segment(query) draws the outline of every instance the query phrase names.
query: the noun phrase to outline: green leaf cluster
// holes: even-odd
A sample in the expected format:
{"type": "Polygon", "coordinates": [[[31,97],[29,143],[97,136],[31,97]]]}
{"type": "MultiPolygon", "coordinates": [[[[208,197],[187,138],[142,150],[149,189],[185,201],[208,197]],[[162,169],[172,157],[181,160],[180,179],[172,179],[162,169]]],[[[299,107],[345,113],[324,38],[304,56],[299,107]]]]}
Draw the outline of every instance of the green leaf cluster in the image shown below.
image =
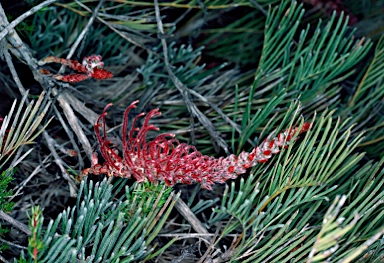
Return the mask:
{"type": "MultiPolygon", "coordinates": [[[[76,58],[80,60],[85,56],[92,54],[98,54],[103,56],[105,62],[116,64],[126,64],[131,55],[132,44],[142,47],[148,42],[154,42],[152,35],[156,28],[156,24],[148,21],[153,21],[153,11],[149,12],[145,10],[138,13],[129,5],[117,6],[112,3],[106,3],[107,13],[100,12],[100,18],[96,19],[88,31],[82,43],[81,47],[77,49],[76,58]],[[132,11],[131,19],[127,20],[121,20],[121,14],[129,15],[132,11]]],[[[33,50],[37,52],[39,59],[52,55],[59,57],[64,57],[67,52],[71,49],[81,31],[86,25],[92,14],[94,6],[78,2],[71,2],[48,7],[34,15],[32,23],[36,28],[27,34],[33,50]]]]}
{"type": "MultiPolygon", "coordinates": [[[[12,194],[12,191],[8,189],[9,184],[12,180],[12,172],[11,168],[1,172],[0,177],[0,210],[6,213],[10,212],[11,211],[13,206],[13,202],[9,202],[8,199],[12,194]]],[[[8,232],[8,229],[2,227],[1,223],[0,222],[0,237],[1,237],[6,233],[8,232]]],[[[0,252],[1,252],[9,247],[8,246],[2,242],[0,242],[0,252]]]]}
{"type": "Polygon", "coordinates": [[[82,181],[78,195],[76,206],[63,211],[55,220],[50,220],[47,227],[43,230],[44,217],[40,208],[34,208],[30,221],[30,226],[32,233],[28,247],[29,254],[22,256],[21,262],[76,262],[80,261],[85,262],[136,262],[146,258],[150,258],[163,251],[167,246],[154,253],[151,243],[163,226],[178,196],[173,194],[163,185],[151,186],[151,195],[147,194],[147,190],[137,184],[130,188],[126,186],[122,195],[121,191],[125,184],[125,180],[121,180],[113,185],[105,180],[97,183],[82,181]]]}
{"type": "Polygon", "coordinates": [[[0,179],[0,210],[4,211],[5,212],[10,212],[12,208],[13,204],[13,203],[8,201],[7,199],[12,195],[12,191],[7,189],[9,184],[12,180],[12,171],[11,169],[7,169],[7,170],[1,172],[0,179]]]}
{"type": "Polygon", "coordinates": [[[239,187],[233,182],[231,188],[227,187],[221,202],[209,220],[210,224],[214,226],[223,221],[227,221],[216,244],[234,233],[240,234],[241,239],[233,250],[228,262],[287,262],[296,261],[321,262],[325,260],[331,262],[348,262],[357,258],[373,244],[378,245],[377,241],[383,233],[384,216],[382,206],[382,199],[384,194],[383,181],[383,160],[375,163],[370,162],[359,168],[359,162],[365,155],[352,153],[363,137],[359,136],[351,140],[351,127],[346,127],[348,120],[334,124],[334,112],[324,112],[305,136],[298,146],[291,145],[284,152],[280,153],[273,165],[261,165],[255,168],[249,178],[241,179],[239,187]],[[333,199],[337,203],[328,206],[333,199]]]}
{"type": "MultiPolygon", "coordinates": [[[[14,203],[7,200],[11,197],[12,192],[9,187],[15,167],[19,163],[34,149],[32,148],[22,155],[17,157],[10,165],[9,162],[18,150],[21,150],[23,145],[33,144],[36,137],[43,131],[44,127],[40,127],[46,113],[50,105],[44,99],[44,93],[42,93],[36,102],[27,103],[28,94],[25,94],[16,110],[17,100],[14,101],[8,114],[5,116],[0,124],[0,206],[0,210],[6,213],[11,212],[14,203]],[[6,169],[3,169],[7,166],[11,166],[6,169]]],[[[0,223],[0,237],[9,230],[2,228],[0,223]]],[[[1,243],[0,252],[6,248],[7,246],[1,243]]]]}
{"type": "MultiPolygon", "coordinates": [[[[23,145],[33,144],[34,140],[43,130],[48,125],[49,121],[42,127],[38,127],[42,122],[45,115],[49,109],[50,103],[45,100],[44,93],[42,93],[36,102],[26,103],[28,93],[24,95],[16,111],[16,99],[14,102],[9,113],[5,116],[0,128],[0,171],[8,160],[9,161],[15,152],[23,145]],[[25,109],[23,104],[27,104],[25,109]]],[[[34,149],[31,149],[26,153],[13,164],[15,166],[34,149]]]]}

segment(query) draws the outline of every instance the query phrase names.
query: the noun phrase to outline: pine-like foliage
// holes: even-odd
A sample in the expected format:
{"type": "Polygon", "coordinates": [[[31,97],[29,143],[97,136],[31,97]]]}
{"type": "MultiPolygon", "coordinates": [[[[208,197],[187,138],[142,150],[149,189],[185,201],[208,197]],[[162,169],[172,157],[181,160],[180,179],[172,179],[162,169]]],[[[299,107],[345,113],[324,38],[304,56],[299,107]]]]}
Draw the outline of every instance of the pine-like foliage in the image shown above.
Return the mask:
{"type": "MultiPolygon", "coordinates": [[[[11,217],[28,224],[31,233],[23,242],[4,232],[1,238],[12,241],[5,258],[19,262],[200,262],[335,262],[384,262],[384,208],[384,115],[384,41],[381,28],[373,25],[384,5],[378,1],[325,1],[262,0],[258,1],[150,1],[63,1],[41,8],[1,40],[0,47],[13,79],[0,75],[9,90],[23,90],[11,62],[20,60],[28,65],[38,83],[30,86],[32,93],[45,91],[35,105],[13,106],[0,131],[0,167],[5,169],[21,146],[39,138],[37,130],[45,129],[38,153],[31,152],[29,158],[18,162],[21,171],[0,179],[0,190],[9,191],[12,186],[16,192],[10,199],[11,192],[0,196],[0,208],[5,211],[8,199],[16,202],[11,217]],[[202,180],[185,176],[179,171],[187,171],[194,176],[220,174],[223,165],[209,166],[207,160],[231,160],[236,163],[259,145],[268,145],[286,131],[291,139],[279,141],[279,151],[266,162],[247,166],[230,179],[209,181],[209,191],[193,184],[202,180]],[[93,54],[102,56],[106,70],[115,76],[101,81],[82,76],[82,83],[63,83],[70,72],[51,64],[42,66],[46,61],[75,61],[93,54]],[[38,128],[44,114],[56,116],[52,123],[38,128]],[[33,27],[33,31],[23,32],[30,49],[17,37],[22,28],[33,27]],[[291,127],[301,127],[307,122],[305,133],[289,132],[291,127]],[[77,196],[76,205],[67,200],[69,194],[77,196]],[[101,178],[105,176],[136,178],[139,182],[129,179],[101,178]],[[28,219],[19,216],[28,210],[28,219]],[[114,103],[107,113],[103,108],[114,103]],[[150,116],[140,118],[147,111],[150,116]]],[[[0,14],[0,33],[8,26],[0,14]]]]}
{"type": "Polygon", "coordinates": [[[163,187],[150,187],[152,192],[142,193],[148,190],[137,184],[131,188],[126,187],[123,189],[123,180],[115,184],[115,188],[105,180],[95,184],[91,181],[82,181],[75,207],[66,209],[54,220],[50,220],[48,226],[43,230],[44,215],[39,207],[34,207],[30,215],[30,226],[32,233],[29,239],[28,254],[21,256],[20,262],[76,262],[80,260],[84,262],[129,262],[140,261],[146,258],[151,258],[152,249],[149,245],[164,224],[167,217],[171,211],[178,196],[175,196],[163,187]],[[122,196],[116,200],[116,195],[123,190],[122,196]]]}
{"type": "MultiPolygon", "coordinates": [[[[12,208],[13,204],[14,203],[8,202],[8,198],[12,195],[12,191],[6,189],[9,188],[9,184],[12,180],[11,173],[11,169],[1,172],[0,177],[0,210],[6,212],[10,212],[12,208]]],[[[10,230],[6,229],[8,228],[3,228],[1,224],[0,225],[0,237],[1,237],[10,230]]],[[[0,253],[8,247],[5,243],[1,242],[0,245],[0,253]]]]}
{"type": "MultiPolygon", "coordinates": [[[[12,209],[13,203],[8,200],[14,192],[8,188],[12,180],[12,175],[15,168],[34,148],[31,148],[21,155],[24,146],[34,143],[35,138],[42,132],[43,128],[39,127],[49,107],[49,103],[44,100],[44,93],[39,96],[39,99],[35,102],[26,103],[28,93],[24,95],[16,111],[17,101],[14,101],[8,114],[4,117],[0,116],[0,211],[4,213],[9,213],[12,209]],[[16,151],[18,153],[15,158],[16,151]]],[[[8,232],[8,228],[3,228],[0,222],[0,238],[4,233],[8,232]]],[[[0,252],[7,247],[2,241],[0,244],[0,252]]]]}
{"type": "MultiPolygon", "coordinates": [[[[38,128],[44,117],[51,103],[44,102],[44,93],[39,96],[39,98],[36,103],[26,103],[27,97],[28,94],[25,94],[15,113],[16,103],[16,99],[13,103],[10,112],[3,118],[1,118],[0,127],[0,172],[8,160],[10,160],[13,154],[23,145],[33,144],[35,139],[42,131],[44,127],[38,130],[38,128]],[[27,104],[27,108],[23,108],[25,103],[27,104]]],[[[14,166],[23,159],[26,155],[32,151],[31,149],[19,159],[14,161],[13,167],[14,166]]]]}

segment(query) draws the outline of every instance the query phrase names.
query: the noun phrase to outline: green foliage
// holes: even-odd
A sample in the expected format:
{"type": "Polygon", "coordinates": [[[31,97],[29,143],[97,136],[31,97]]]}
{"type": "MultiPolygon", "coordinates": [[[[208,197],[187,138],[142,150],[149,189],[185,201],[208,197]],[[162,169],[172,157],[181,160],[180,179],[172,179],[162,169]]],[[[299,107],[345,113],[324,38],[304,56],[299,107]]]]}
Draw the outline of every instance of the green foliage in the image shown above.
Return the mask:
{"type": "MultiPolygon", "coordinates": [[[[8,169],[0,173],[0,210],[6,213],[11,211],[13,206],[13,202],[9,202],[8,199],[12,194],[12,190],[7,190],[9,184],[12,180],[12,169],[8,169]]],[[[0,237],[2,237],[5,233],[9,232],[7,228],[2,228],[1,223],[0,224],[0,237]]],[[[0,242],[0,253],[4,250],[8,248],[8,245],[7,245],[2,242],[0,242]]]]}
{"type": "MultiPolygon", "coordinates": [[[[103,20],[96,19],[88,32],[76,54],[76,58],[80,59],[90,54],[98,54],[103,56],[106,63],[125,64],[130,57],[130,49],[132,44],[143,46],[145,43],[155,41],[150,35],[156,30],[156,23],[150,23],[153,12],[146,12],[144,9],[139,16],[130,6],[126,5],[123,7],[110,3],[105,5],[109,10],[103,14],[103,20]],[[129,21],[120,19],[120,14],[129,15],[131,11],[134,13],[129,21]],[[86,49],[86,53],[81,52],[86,49]]],[[[29,35],[29,39],[32,47],[37,53],[39,59],[52,55],[60,57],[64,57],[68,52],[87,23],[92,14],[92,2],[89,6],[76,2],[60,4],[60,7],[56,6],[52,6],[48,7],[43,11],[36,14],[33,19],[33,24],[38,25],[29,35]]]]}
{"type": "MultiPolygon", "coordinates": [[[[190,133],[177,132],[178,129],[183,129],[190,124],[190,118],[185,118],[187,109],[184,103],[180,103],[180,94],[166,73],[164,62],[160,56],[155,56],[150,53],[146,61],[137,71],[143,78],[143,85],[139,87],[141,91],[137,90],[131,93],[140,94],[143,99],[141,102],[142,108],[150,101],[158,101],[162,104],[162,114],[173,121],[166,123],[160,127],[168,132],[173,132],[179,135],[178,138],[182,141],[186,141],[190,140],[190,133]],[[169,98],[164,101],[164,94],[169,94],[169,98]]],[[[220,70],[226,66],[225,63],[210,69],[206,69],[206,65],[198,62],[204,47],[194,49],[192,46],[182,45],[178,47],[174,43],[170,43],[168,50],[168,55],[173,72],[188,88],[190,93],[196,92],[208,96],[214,96],[215,92],[220,92],[221,87],[217,87],[207,90],[206,86],[209,86],[220,78],[220,70]]],[[[207,139],[203,138],[198,140],[201,146],[206,145],[207,147],[202,147],[202,151],[208,154],[212,149],[212,143],[207,139]]],[[[193,98],[193,103],[199,103],[200,99],[193,98]]],[[[203,129],[204,137],[207,132],[203,129]]],[[[228,80],[224,79],[225,83],[228,80]]]]}
{"type": "MultiPolygon", "coordinates": [[[[13,202],[9,202],[8,198],[12,195],[12,191],[8,189],[9,184],[12,180],[13,168],[19,163],[33,150],[33,148],[29,149],[26,153],[16,159],[10,168],[4,170],[4,167],[11,158],[22,145],[33,144],[35,138],[43,131],[44,127],[39,127],[50,105],[44,99],[44,93],[42,93],[36,102],[26,103],[27,98],[27,94],[23,96],[23,97],[15,113],[17,100],[15,100],[12,105],[11,109],[0,124],[0,195],[0,210],[4,212],[10,212],[13,206],[13,202]]],[[[0,223],[0,236],[6,233],[7,229],[2,228],[0,223]]],[[[7,247],[1,243],[0,252],[7,247]]]]}
{"type": "MultiPolygon", "coordinates": [[[[163,183],[159,185],[155,185],[149,182],[145,182],[137,185],[133,188],[133,193],[127,192],[125,193],[128,200],[130,197],[133,204],[137,205],[136,209],[141,208],[145,214],[152,210],[154,206],[161,209],[166,202],[173,189],[169,187],[166,187],[163,183]],[[161,198],[155,201],[152,196],[157,196],[161,198]],[[133,200],[134,197],[137,200],[133,200]],[[147,201],[150,200],[150,202],[147,201]]],[[[136,210],[134,209],[131,205],[131,210],[136,210]]]]}
{"type": "Polygon", "coordinates": [[[239,65],[255,64],[260,55],[263,33],[263,26],[265,22],[265,16],[261,15],[260,11],[254,10],[247,13],[239,19],[220,28],[208,29],[201,30],[201,34],[205,36],[201,44],[206,46],[207,48],[206,54],[214,57],[217,59],[235,63],[239,65]],[[248,41],[243,41],[245,39],[248,41]]]}
{"type": "MultiPolygon", "coordinates": [[[[202,53],[201,48],[193,49],[182,46],[177,50],[169,49],[170,62],[175,68],[175,73],[186,86],[204,96],[222,110],[223,114],[213,109],[208,109],[204,112],[211,118],[218,131],[225,133],[232,132],[233,136],[226,136],[228,144],[233,145],[233,152],[238,153],[246,147],[255,146],[260,139],[274,130],[279,123],[280,130],[284,122],[285,112],[293,110],[289,103],[293,100],[300,100],[303,114],[310,114],[315,111],[321,112],[328,108],[335,109],[344,93],[340,85],[354,73],[359,61],[365,57],[373,44],[369,41],[355,38],[343,16],[337,18],[335,13],[328,22],[319,21],[315,27],[303,26],[304,9],[294,1],[284,1],[280,5],[271,8],[265,22],[257,15],[255,20],[247,19],[248,24],[258,20],[257,26],[264,29],[264,37],[253,40],[246,36],[227,36],[224,29],[255,29],[254,25],[243,24],[243,20],[236,21],[224,28],[222,33],[219,29],[214,37],[205,40],[209,52],[212,44],[218,58],[226,58],[226,51],[240,59],[238,62],[228,58],[232,62],[239,63],[243,55],[246,59],[242,62],[246,64],[250,58],[259,59],[256,71],[253,75],[252,86],[240,84],[235,94],[233,84],[240,81],[239,76],[229,76],[222,85],[209,85],[218,82],[217,71],[210,72],[194,63],[202,53]],[[252,46],[242,50],[234,51],[233,48],[243,49],[237,44],[242,39],[248,39],[243,44],[252,46]],[[224,115],[234,121],[231,123],[221,115],[224,115]],[[201,88],[207,86],[213,89],[201,88]],[[214,39],[214,44],[209,42],[214,39]]],[[[147,60],[138,70],[143,76],[145,85],[152,88],[142,95],[148,101],[164,101],[164,92],[171,94],[162,108],[164,115],[175,121],[164,124],[164,130],[171,131],[185,130],[190,120],[183,118],[187,109],[179,104],[180,96],[169,92],[173,85],[164,71],[164,62],[154,54],[149,54],[147,60]],[[167,112],[169,103],[173,107],[167,112]]],[[[201,127],[197,126],[194,130],[198,133],[196,145],[208,153],[213,150],[209,136],[201,127]]],[[[249,78],[249,74],[241,77],[249,78]]],[[[179,136],[182,140],[187,138],[179,136]]]]}
{"type": "MultiPolygon", "coordinates": [[[[242,0],[230,1],[232,0],[223,0],[215,1],[205,0],[201,1],[197,0],[189,1],[187,3],[180,3],[180,1],[166,1],[159,4],[159,6],[164,7],[188,8],[197,9],[222,9],[235,7],[244,6],[254,7],[256,5],[252,1],[242,0]]],[[[130,4],[138,6],[153,6],[153,2],[149,1],[123,1],[127,4],[130,4]]],[[[256,2],[260,4],[265,6],[279,2],[276,0],[262,0],[256,2]]]]}
{"type": "Polygon", "coordinates": [[[13,204],[12,202],[8,202],[7,199],[12,195],[12,191],[11,190],[7,190],[8,188],[9,183],[12,181],[12,170],[10,169],[8,169],[2,172],[1,171],[0,180],[0,210],[1,210],[5,212],[10,212],[12,208],[13,204]]]}
{"type": "MultiPolygon", "coordinates": [[[[19,106],[16,112],[14,112],[16,107],[16,99],[14,102],[9,113],[5,116],[0,128],[0,171],[5,164],[17,150],[21,145],[33,144],[34,139],[39,135],[48,124],[48,123],[41,128],[39,127],[51,103],[45,101],[44,98],[45,93],[42,93],[34,105],[34,103],[27,103],[26,108],[23,107],[26,102],[27,94],[23,97],[19,106]]],[[[32,149],[31,149],[16,161],[15,165],[21,161],[32,149]]]]}
{"type": "MultiPolygon", "coordinates": [[[[24,37],[28,37],[28,34],[31,34],[35,28],[34,24],[30,23],[32,22],[28,20],[24,21],[23,21],[16,26],[15,29],[24,37]]],[[[11,21],[15,18],[10,15],[7,14],[7,18],[10,22],[11,21]]]]}
{"type": "MultiPolygon", "coordinates": [[[[200,86],[206,82],[206,78],[210,77],[214,73],[225,66],[225,64],[215,68],[208,70],[205,69],[205,65],[199,65],[197,62],[200,55],[204,47],[193,49],[192,46],[181,45],[180,47],[176,47],[174,42],[169,45],[169,55],[170,62],[174,67],[173,71],[180,80],[186,85],[191,88],[200,86]]],[[[165,89],[169,89],[174,88],[173,85],[165,71],[163,70],[164,66],[160,57],[156,57],[151,54],[149,54],[148,58],[144,64],[137,70],[144,77],[144,82],[148,87],[152,87],[156,83],[160,83],[166,81],[165,89]]]]}
{"type": "MultiPolygon", "coordinates": [[[[363,214],[358,214],[355,210],[352,217],[350,213],[350,218],[338,217],[347,198],[346,196],[337,196],[325,215],[323,221],[322,227],[316,238],[315,242],[308,257],[308,262],[323,262],[327,259],[331,259],[334,262],[341,262],[337,260],[342,260],[342,262],[350,262],[355,259],[374,242],[384,233],[384,227],[369,239],[358,247],[347,249],[344,248],[353,242],[345,238],[349,235],[358,227],[357,225],[363,214]]],[[[354,207],[350,205],[343,213],[344,215],[349,212],[349,209],[354,207]]]]}
{"type": "Polygon", "coordinates": [[[376,157],[383,157],[384,146],[383,142],[384,138],[384,133],[382,128],[384,124],[384,116],[379,112],[383,109],[384,87],[383,81],[384,61],[384,38],[382,37],[377,44],[373,58],[362,76],[361,80],[354,90],[354,93],[344,107],[340,110],[342,115],[350,117],[351,119],[350,123],[359,123],[359,126],[355,130],[355,132],[366,131],[366,137],[362,144],[371,156],[376,157]]]}
{"type": "MultiPolygon", "coordinates": [[[[9,248],[10,247],[6,244],[2,242],[0,244],[0,253],[9,248]]],[[[1,237],[9,231],[7,228],[2,228],[1,223],[0,226],[0,237],[1,237]]]]}
{"type": "Polygon", "coordinates": [[[275,114],[273,121],[281,120],[285,112],[277,109],[286,106],[287,99],[299,99],[303,106],[312,112],[314,110],[321,111],[326,109],[326,107],[335,108],[335,101],[340,95],[340,88],[336,85],[353,73],[353,67],[366,55],[372,44],[366,41],[356,41],[351,33],[347,33],[347,21],[343,22],[343,18],[337,19],[335,14],[325,26],[319,22],[311,38],[307,37],[310,31],[309,26],[303,30],[299,31],[300,21],[304,14],[303,8],[294,1],[284,1],[283,4],[270,10],[265,26],[264,41],[263,48],[253,84],[250,90],[247,103],[243,106],[243,102],[237,106],[240,112],[245,112],[242,116],[242,126],[237,153],[243,148],[244,144],[259,127],[271,127],[270,118],[275,114]],[[294,40],[299,33],[299,41],[294,40]]]}
{"type": "Polygon", "coordinates": [[[358,163],[364,155],[352,153],[362,139],[360,135],[351,141],[351,125],[343,132],[348,120],[335,122],[331,112],[324,112],[298,146],[290,145],[288,149],[279,155],[273,165],[259,165],[246,180],[242,179],[239,186],[227,187],[220,206],[216,208],[209,221],[212,226],[224,221],[228,221],[216,243],[233,233],[242,233],[242,237],[230,262],[290,262],[293,258],[297,261],[303,261],[307,258],[313,262],[326,259],[331,262],[348,262],[358,256],[378,239],[383,231],[384,217],[381,201],[384,195],[382,161],[374,164],[369,163],[358,170],[358,163]],[[326,213],[329,200],[338,200],[338,195],[345,195],[337,206],[341,206],[348,200],[345,208],[341,211],[332,205],[326,213]],[[315,227],[324,224],[322,229],[315,227]]]}
{"type": "MultiPolygon", "coordinates": [[[[44,219],[41,209],[34,207],[30,221],[30,227],[33,234],[30,238],[28,248],[29,254],[21,259],[27,262],[75,262],[79,260],[86,262],[131,262],[152,257],[153,248],[150,247],[151,242],[156,236],[164,224],[174,204],[178,197],[163,185],[151,186],[151,191],[158,194],[147,195],[149,190],[138,184],[130,188],[125,186],[125,192],[121,197],[117,197],[124,185],[126,180],[119,180],[114,186],[105,180],[94,185],[92,181],[86,182],[82,180],[77,200],[76,206],[63,211],[55,220],[51,220],[45,230],[42,229],[44,219]]],[[[155,253],[163,251],[161,249],[155,253]]]]}
{"type": "Polygon", "coordinates": [[[28,251],[29,257],[33,259],[34,262],[38,262],[38,253],[43,249],[44,245],[44,244],[40,238],[40,234],[42,230],[43,222],[43,217],[42,210],[38,207],[32,207],[31,211],[31,215],[28,215],[29,221],[29,227],[32,233],[28,240],[29,242],[28,251]]]}

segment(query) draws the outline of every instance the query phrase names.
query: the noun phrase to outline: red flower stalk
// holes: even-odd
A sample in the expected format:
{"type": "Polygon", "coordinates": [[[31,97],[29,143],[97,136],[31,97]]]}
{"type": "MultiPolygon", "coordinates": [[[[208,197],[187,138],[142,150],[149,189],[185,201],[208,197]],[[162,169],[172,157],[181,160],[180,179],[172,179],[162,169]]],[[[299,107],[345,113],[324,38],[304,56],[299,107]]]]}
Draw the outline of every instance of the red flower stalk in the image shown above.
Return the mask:
{"type": "Polygon", "coordinates": [[[146,113],[138,114],[134,119],[131,127],[128,133],[128,116],[131,109],[135,108],[138,101],[134,101],[125,111],[122,130],[122,157],[117,149],[109,147],[111,143],[106,136],[106,110],[113,104],[108,104],[98,119],[94,127],[101,153],[105,161],[104,165],[99,164],[96,152],[93,156],[92,167],[82,171],[81,176],[86,176],[89,172],[96,175],[103,174],[125,178],[134,177],[138,182],[148,181],[152,182],[163,181],[171,187],[177,183],[188,184],[199,183],[204,189],[212,189],[212,185],[216,183],[223,183],[229,179],[233,179],[246,172],[246,169],[254,166],[258,163],[266,162],[272,155],[278,153],[283,146],[287,147],[295,134],[307,131],[310,127],[311,123],[305,123],[301,129],[297,128],[288,129],[274,138],[267,138],[260,146],[256,147],[250,152],[242,152],[239,156],[233,155],[217,158],[202,155],[195,147],[180,142],[174,138],[175,134],[161,134],[151,141],[146,141],[146,134],[152,130],[157,131],[159,127],[149,124],[151,118],[161,114],[158,109],[151,110],[146,116],[142,127],[136,127],[137,120],[146,113]]]}
{"type": "MultiPolygon", "coordinates": [[[[52,56],[50,56],[40,61],[39,60],[39,65],[43,65],[47,63],[53,63],[51,62],[59,63],[84,74],[75,73],[67,75],[63,75],[57,74],[53,76],[56,79],[65,82],[69,82],[73,83],[78,82],[85,80],[89,78],[100,79],[105,79],[112,78],[113,74],[108,71],[103,69],[104,65],[102,61],[102,57],[99,55],[92,55],[84,58],[81,64],[75,60],[69,60],[52,56]]],[[[40,73],[47,75],[51,73],[45,69],[41,69],[40,73]]]]}

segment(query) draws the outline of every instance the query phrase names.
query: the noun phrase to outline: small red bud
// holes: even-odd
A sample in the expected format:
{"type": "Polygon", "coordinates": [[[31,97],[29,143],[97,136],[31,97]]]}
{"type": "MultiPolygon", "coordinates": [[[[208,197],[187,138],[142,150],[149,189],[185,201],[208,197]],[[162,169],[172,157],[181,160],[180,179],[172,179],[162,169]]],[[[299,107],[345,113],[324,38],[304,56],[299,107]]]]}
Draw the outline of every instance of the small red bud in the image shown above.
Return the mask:
{"type": "Polygon", "coordinates": [[[263,153],[263,154],[268,156],[271,155],[272,151],[271,153],[271,150],[265,150],[263,153]]]}

